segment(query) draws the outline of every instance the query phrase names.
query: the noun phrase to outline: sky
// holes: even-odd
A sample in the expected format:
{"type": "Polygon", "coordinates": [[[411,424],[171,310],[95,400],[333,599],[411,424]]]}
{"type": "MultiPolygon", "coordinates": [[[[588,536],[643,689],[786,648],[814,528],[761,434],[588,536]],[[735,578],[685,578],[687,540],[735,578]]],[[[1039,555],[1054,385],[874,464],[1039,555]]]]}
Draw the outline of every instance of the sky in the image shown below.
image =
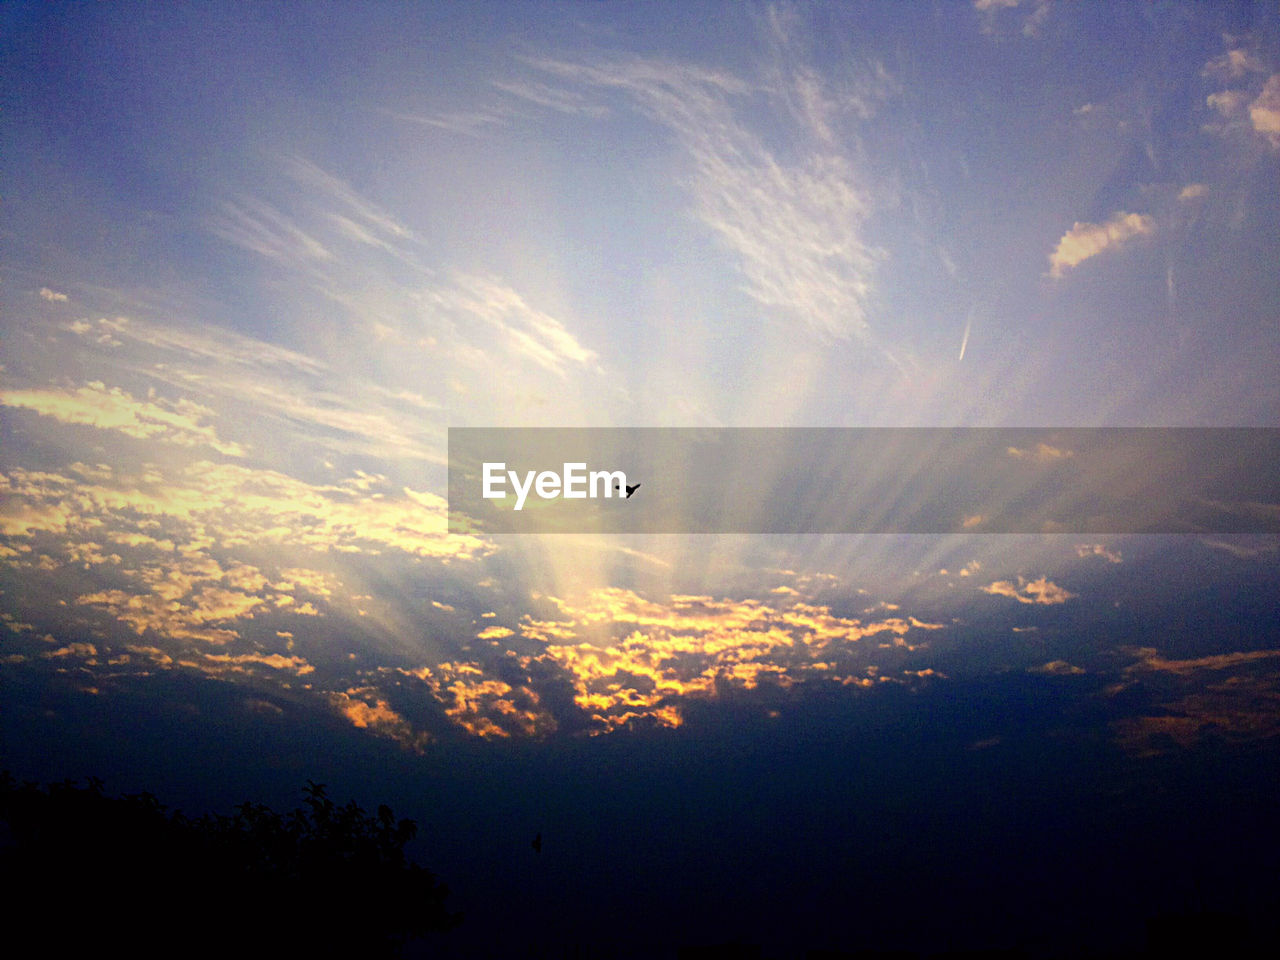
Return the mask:
{"type": "Polygon", "coordinates": [[[1264,861],[1280,839],[1265,813],[1280,726],[1280,543],[1274,535],[487,535],[447,529],[449,427],[1275,427],[1280,409],[1280,11],[1271,3],[1070,4],[1049,0],[929,3],[27,4],[0,8],[0,662],[4,765],[30,778],[96,777],[198,810],[255,796],[291,806],[307,777],[425,824],[421,851],[471,917],[449,944],[460,955],[502,955],[518,935],[651,956],[689,942],[857,948],[1139,943],[1146,917],[1192,907],[1256,918],[1280,899],[1264,861]],[[1068,910],[1093,922],[1061,933],[1068,910]]]}

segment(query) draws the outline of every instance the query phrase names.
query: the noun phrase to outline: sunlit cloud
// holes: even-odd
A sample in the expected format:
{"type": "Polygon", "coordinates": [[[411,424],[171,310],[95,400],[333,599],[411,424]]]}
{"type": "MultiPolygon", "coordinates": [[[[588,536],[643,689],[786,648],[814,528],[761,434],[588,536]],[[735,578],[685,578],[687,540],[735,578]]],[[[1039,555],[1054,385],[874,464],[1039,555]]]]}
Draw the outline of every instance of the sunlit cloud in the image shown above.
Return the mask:
{"type": "Polygon", "coordinates": [[[547,642],[546,651],[536,660],[555,664],[571,673],[577,703],[603,731],[647,717],[661,725],[674,726],[682,720],[682,699],[714,697],[721,684],[752,691],[765,682],[782,690],[810,678],[862,685],[867,678],[868,659],[851,646],[865,639],[873,641],[870,649],[915,649],[905,638],[913,631],[941,630],[942,626],[903,616],[869,622],[834,615],[827,607],[796,601],[781,607],[758,601],[675,595],[666,604],[648,600],[629,590],[606,587],[577,602],[556,601],[565,620],[527,624],[525,636],[547,642]],[[598,637],[598,628],[607,626],[609,640],[598,637]]]}
{"type": "Polygon", "coordinates": [[[1185,675],[1189,675],[1201,670],[1224,670],[1259,661],[1266,661],[1280,656],[1280,650],[1239,651],[1186,659],[1168,659],[1163,657],[1153,648],[1140,648],[1137,652],[1142,656],[1139,660],[1127,668],[1127,672],[1157,671],[1185,675]]]}
{"type": "Polygon", "coordinates": [[[1067,270],[1110,249],[1114,249],[1136,238],[1149,235],[1155,231],[1155,222],[1151,216],[1120,211],[1103,224],[1077,222],[1061,239],[1050,257],[1050,276],[1056,279],[1061,278],[1067,270]]]}
{"type": "MultiPolygon", "coordinates": [[[[1155,685],[1161,696],[1158,714],[1124,718],[1111,724],[1121,748],[1140,756],[1153,756],[1174,748],[1193,749],[1210,736],[1240,743],[1280,737],[1280,674],[1274,671],[1277,650],[1237,651],[1184,659],[1170,659],[1162,656],[1152,647],[1130,651],[1139,659],[1124,670],[1126,675],[1155,685]]],[[[1129,683],[1120,683],[1109,689],[1112,694],[1128,690],[1129,683]]]]}
{"type": "Polygon", "coordinates": [[[1070,458],[1074,455],[1073,451],[1055,447],[1045,443],[1040,443],[1034,448],[1024,449],[1011,446],[1007,448],[1006,453],[1012,459],[1044,464],[1051,463],[1070,458]]]}
{"type": "Polygon", "coordinates": [[[39,296],[44,300],[48,302],[65,302],[69,299],[67,294],[55,291],[47,287],[42,287],[39,291],[39,296]]]}
{"type": "Polygon", "coordinates": [[[94,381],[72,389],[45,389],[7,390],[0,393],[0,403],[6,406],[25,408],[68,424],[83,424],[106,430],[113,430],[138,439],[156,440],[188,447],[205,446],[229,456],[243,457],[246,452],[239,444],[220,440],[213,427],[204,422],[214,416],[214,411],[184,398],[172,402],[155,396],[141,401],[118,387],[107,387],[102,381],[94,381]]]}
{"type": "Polygon", "coordinates": [[[1084,669],[1062,660],[1054,660],[1032,669],[1029,672],[1055,676],[1066,676],[1081,675],[1085,673],[1084,669]]]}
{"type": "Polygon", "coordinates": [[[1077,557],[1086,558],[1092,556],[1098,556],[1114,564],[1121,563],[1123,558],[1120,551],[1111,549],[1102,544],[1082,544],[1077,546],[1077,557]]]}
{"type": "Polygon", "coordinates": [[[999,580],[981,588],[983,592],[993,595],[1009,597],[1025,604],[1046,605],[1056,605],[1064,603],[1077,595],[1043,577],[1028,582],[1019,576],[1017,584],[1007,580],[999,580]]]}
{"type": "Polygon", "coordinates": [[[1265,138],[1274,147],[1280,148],[1280,73],[1272,75],[1267,81],[1261,92],[1249,106],[1249,116],[1254,130],[1265,138]]]}
{"type": "Polygon", "coordinates": [[[371,688],[365,687],[353,688],[343,691],[334,691],[326,694],[334,708],[354,726],[394,740],[407,749],[419,753],[423,752],[431,741],[430,735],[424,731],[416,729],[371,688]]]}

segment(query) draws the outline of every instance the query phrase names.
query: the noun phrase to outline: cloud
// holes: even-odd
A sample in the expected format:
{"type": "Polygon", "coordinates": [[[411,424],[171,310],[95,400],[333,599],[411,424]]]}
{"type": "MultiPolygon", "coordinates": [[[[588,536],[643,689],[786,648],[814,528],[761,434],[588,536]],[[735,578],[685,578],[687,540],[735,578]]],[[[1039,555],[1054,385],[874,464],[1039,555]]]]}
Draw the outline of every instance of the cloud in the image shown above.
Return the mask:
{"type": "Polygon", "coordinates": [[[1185,186],[1180,190],[1177,199],[1182,202],[1184,202],[1204,196],[1208,191],[1207,185],[1200,183],[1193,183],[1185,186]]]}
{"type": "Polygon", "coordinates": [[[989,594],[1009,597],[1025,604],[1048,605],[1062,604],[1077,595],[1042,577],[1029,583],[1019,576],[1017,585],[1005,580],[996,581],[980,589],[989,594]]]}
{"type": "Polygon", "coordinates": [[[849,115],[862,120],[893,85],[881,67],[852,83],[832,84],[808,64],[792,18],[774,8],[768,15],[765,33],[769,54],[762,79],[750,82],[728,73],[675,62],[633,58],[591,63],[531,59],[532,68],[578,86],[621,93],[642,113],[670,131],[693,167],[691,189],[695,212],[736,261],[744,280],[743,291],[762,307],[825,338],[842,339],[868,334],[874,271],[883,254],[864,239],[864,224],[875,208],[874,189],[847,145],[852,138],[834,126],[849,115]],[[775,108],[772,117],[785,128],[786,151],[769,146],[753,120],[762,106],[775,108]]]}
{"type": "Polygon", "coordinates": [[[1002,14],[1020,7],[1024,9],[1030,8],[1030,12],[1023,16],[1013,15],[1012,23],[1024,37],[1035,37],[1049,15],[1051,6],[1049,0],[1031,0],[1024,5],[1024,0],[973,0],[973,7],[981,16],[983,33],[990,35],[998,34],[999,19],[1002,14]]]}
{"type": "Polygon", "coordinates": [[[490,129],[504,126],[511,122],[512,118],[509,112],[500,110],[451,111],[422,114],[415,114],[383,109],[379,112],[395,120],[444,130],[450,132],[475,137],[490,129]]]}
{"type": "Polygon", "coordinates": [[[1057,448],[1042,442],[1033,449],[1022,449],[1011,446],[1007,448],[1006,453],[1012,459],[1044,464],[1057,462],[1074,456],[1074,451],[1057,448]]]}
{"type": "Polygon", "coordinates": [[[39,296],[44,300],[50,302],[65,302],[69,299],[66,294],[54,291],[47,287],[42,287],[39,292],[39,296]]]}
{"type": "Polygon", "coordinates": [[[317,239],[305,231],[284,212],[262,201],[247,199],[239,203],[223,202],[220,213],[211,217],[208,222],[209,229],[223,239],[275,262],[294,264],[309,260],[318,261],[331,261],[335,255],[317,239]]]}
{"type": "Polygon", "coordinates": [[[336,484],[313,484],[277,471],[225,463],[199,461],[163,470],[150,465],[137,472],[114,471],[109,480],[79,479],[72,468],[63,474],[15,469],[0,475],[0,488],[6,495],[0,514],[0,530],[11,536],[29,536],[37,532],[65,535],[71,543],[82,543],[99,532],[134,533],[150,538],[158,527],[179,552],[200,552],[214,545],[224,548],[276,545],[327,553],[377,553],[389,549],[420,558],[453,559],[482,555],[492,549],[477,538],[447,533],[447,502],[440,496],[379,480],[377,493],[370,493],[359,476],[336,484]]]}
{"type": "Polygon", "coordinates": [[[1267,81],[1260,94],[1249,106],[1249,116],[1254,130],[1266,138],[1273,147],[1280,148],[1280,73],[1272,75],[1267,81]]]}
{"type": "MultiPolygon", "coordinates": [[[[1142,683],[1152,690],[1164,692],[1167,699],[1158,704],[1159,715],[1123,718],[1112,725],[1122,749],[1146,757],[1165,752],[1172,748],[1193,749],[1211,734],[1218,741],[1248,742],[1280,737],[1280,675],[1273,670],[1278,650],[1235,651],[1179,660],[1162,658],[1152,647],[1131,651],[1141,658],[1124,671],[1129,675],[1142,674],[1142,683]]],[[[1112,693],[1125,689],[1128,684],[1124,682],[1112,688],[1112,693]]]]}
{"type": "Polygon", "coordinates": [[[1239,114],[1248,100],[1247,94],[1240,90],[1224,90],[1207,96],[1206,101],[1209,106],[1225,117],[1229,118],[1239,114]]]}
{"type": "Polygon", "coordinates": [[[1099,556],[1114,564],[1121,563],[1123,558],[1119,551],[1114,551],[1101,544],[1082,544],[1077,546],[1077,557],[1084,558],[1091,556],[1099,556]]]}
{"type": "Polygon", "coordinates": [[[609,111],[603,105],[593,102],[581,93],[561,87],[554,87],[543,83],[493,80],[491,84],[494,88],[519,99],[527,101],[539,107],[553,110],[561,113],[598,118],[606,116],[609,111]]]}
{"type": "Polygon", "coordinates": [[[99,429],[116,431],[138,439],[156,440],[188,447],[206,446],[228,456],[243,457],[246,452],[239,444],[220,440],[213,427],[201,422],[215,416],[211,409],[182,398],[172,402],[159,398],[139,400],[123,390],[107,386],[100,381],[93,381],[81,387],[70,389],[11,390],[0,392],[0,405],[29,409],[67,424],[89,425],[99,429]]]}
{"type": "Polygon", "coordinates": [[[354,687],[345,691],[331,692],[327,695],[332,706],[355,727],[365,729],[398,742],[404,747],[416,753],[422,753],[431,741],[429,734],[416,729],[371,687],[354,687]]]}
{"type": "Polygon", "coordinates": [[[1201,70],[1202,76],[1229,80],[1239,79],[1250,73],[1266,71],[1257,55],[1243,49],[1232,49],[1208,62],[1201,70]]]}
{"type": "Polygon", "coordinates": [[[1280,650],[1240,651],[1179,660],[1162,658],[1153,648],[1140,648],[1141,659],[1127,668],[1126,672],[1154,671],[1170,673],[1186,676],[1201,670],[1223,670],[1232,669],[1246,664],[1269,660],[1280,656],[1280,650]]]}
{"type": "Polygon", "coordinates": [[[290,438],[344,453],[408,456],[441,461],[445,458],[433,436],[439,431],[421,414],[439,409],[431,400],[406,390],[395,391],[355,379],[351,374],[304,354],[231,331],[180,324],[162,325],[133,318],[119,317],[75,322],[67,328],[85,340],[113,347],[125,345],[131,360],[144,376],[202,399],[201,409],[216,403],[226,420],[238,411],[254,426],[273,418],[288,429],[290,438]]]}
{"type": "Polygon", "coordinates": [[[571,366],[599,369],[595,352],[585,347],[556,319],[532,307],[514,290],[495,278],[461,274],[456,277],[454,287],[434,290],[428,295],[430,300],[448,314],[483,320],[499,331],[509,350],[530,360],[562,378],[571,366]]]}
{"type": "Polygon", "coordinates": [[[1029,672],[1055,676],[1083,675],[1086,670],[1062,660],[1055,660],[1029,670],[1029,672]]]}
{"type": "Polygon", "coordinates": [[[1134,238],[1149,235],[1154,232],[1155,222],[1150,216],[1120,211],[1103,224],[1076,222],[1070,230],[1061,238],[1056,249],[1050,256],[1050,277],[1061,278],[1065,270],[1075,267],[1084,261],[1126,243],[1134,238]]]}
{"type": "Polygon", "coordinates": [[[535,661],[553,664],[571,674],[577,703],[601,732],[644,718],[668,727],[681,723],[684,699],[714,697],[722,687],[753,690],[765,683],[783,689],[809,679],[846,685],[865,685],[868,679],[865,655],[854,655],[854,645],[867,638],[877,641],[867,649],[915,649],[905,638],[911,631],[933,631],[942,627],[907,616],[867,622],[835,615],[828,607],[797,602],[778,607],[758,601],[675,595],[664,604],[620,588],[602,588],[577,602],[557,601],[565,621],[526,622],[524,635],[547,642],[545,652],[535,661]],[[605,624],[614,636],[603,643],[596,635],[605,624]]]}

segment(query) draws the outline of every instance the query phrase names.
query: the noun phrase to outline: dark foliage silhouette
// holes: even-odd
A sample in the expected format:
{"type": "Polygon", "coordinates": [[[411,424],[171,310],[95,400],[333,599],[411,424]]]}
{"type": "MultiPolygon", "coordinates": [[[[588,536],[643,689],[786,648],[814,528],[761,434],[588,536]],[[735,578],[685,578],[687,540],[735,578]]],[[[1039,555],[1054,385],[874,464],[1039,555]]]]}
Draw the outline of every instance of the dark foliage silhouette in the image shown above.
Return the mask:
{"type": "Polygon", "coordinates": [[[83,788],[70,781],[43,787],[30,783],[18,784],[8,772],[0,776],[0,871],[19,882],[7,898],[8,913],[57,948],[123,945],[136,954],[171,955],[217,947],[250,952],[355,949],[365,956],[393,956],[405,941],[453,926],[460,920],[443,906],[448,890],[431,872],[407,859],[403,850],[417,830],[413,820],[398,820],[385,804],[371,816],[353,802],[340,806],[328,797],[324,785],[308,781],[302,806],[285,816],[261,804],[245,802],[232,814],[192,818],[166,808],[149,792],[110,798],[94,777],[83,788]],[[41,917],[59,918],[41,930],[41,917]]]}

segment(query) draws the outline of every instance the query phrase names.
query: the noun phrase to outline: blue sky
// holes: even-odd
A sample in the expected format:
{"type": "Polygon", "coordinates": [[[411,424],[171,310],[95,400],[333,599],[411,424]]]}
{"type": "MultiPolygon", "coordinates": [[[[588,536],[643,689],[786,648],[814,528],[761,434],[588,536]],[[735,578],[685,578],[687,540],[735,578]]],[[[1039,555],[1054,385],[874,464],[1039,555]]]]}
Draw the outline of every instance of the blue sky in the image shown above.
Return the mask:
{"type": "Polygon", "coordinates": [[[249,717],[319,718],[413,758],[499,741],[546,742],[649,726],[671,731],[743,693],[769,718],[833,690],[942,689],[957,675],[1089,678],[1090,704],[1156,676],[1187,686],[1114,722],[1106,741],[1127,757],[1193,747],[1212,721],[1245,740],[1275,733],[1275,623],[1264,616],[1277,557],[1275,538],[865,537],[472,537],[445,532],[446,428],[457,426],[1275,426],[1280,414],[1280,15],[1264,4],[1069,4],[1046,0],[978,0],[974,3],[758,4],[7,4],[1,14],[0,472],[5,671],[66,694],[51,720],[34,694],[13,719],[33,771],[81,776],[57,726],[129,695],[174,698],[173,678],[214,678],[249,717]],[[1253,698],[1210,709],[1194,695],[1229,676],[1253,698]]]}

